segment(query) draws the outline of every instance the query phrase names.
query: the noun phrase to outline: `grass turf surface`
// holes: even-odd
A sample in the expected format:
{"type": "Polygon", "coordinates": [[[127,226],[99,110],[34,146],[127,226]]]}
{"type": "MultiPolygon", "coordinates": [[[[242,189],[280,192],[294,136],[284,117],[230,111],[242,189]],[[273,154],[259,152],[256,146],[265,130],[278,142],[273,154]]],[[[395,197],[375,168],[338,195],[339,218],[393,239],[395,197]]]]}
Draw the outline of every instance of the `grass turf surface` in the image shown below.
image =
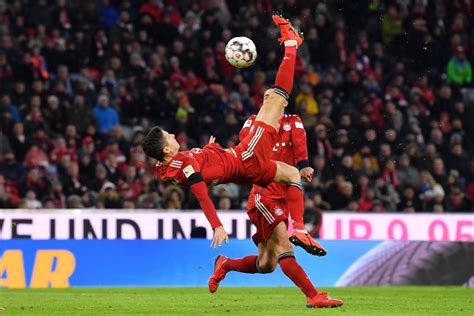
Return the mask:
{"type": "Polygon", "coordinates": [[[229,314],[252,315],[270,314],[275,315],[303,315],[316,313],[322,315],[474,315],[474,289],[462,287],[387,287],[337,288],[327,289],[330,295],[343,299],[346,304],[339,309],[309,309],[305,307],[305,299],[297,288],[228,288],[224,287],[214,294],[208,293],[207,288],[81,288],[59,289],[0,289],[0,306],[5,308],[4,314],[24,314],[47,315],[73,314],[94,315],[112,314],[195,315],[229,314]]]}

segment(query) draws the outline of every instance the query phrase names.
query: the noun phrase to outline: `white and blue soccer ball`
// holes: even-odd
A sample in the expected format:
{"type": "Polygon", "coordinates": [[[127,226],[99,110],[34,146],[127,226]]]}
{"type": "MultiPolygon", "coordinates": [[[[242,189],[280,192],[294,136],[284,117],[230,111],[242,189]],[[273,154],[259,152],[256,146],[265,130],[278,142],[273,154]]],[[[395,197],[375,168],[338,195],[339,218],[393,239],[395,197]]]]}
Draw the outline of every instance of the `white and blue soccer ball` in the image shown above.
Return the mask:
{"type": "Polygon", "coordinates": [[[257,52],[256,47],[254,43],[251,39],[247,37],[242,36],[230,39],[225,48],[225,56],[229,63],[235,67],[240,68],[245,68],[251,66],[255,61],[257,57],[257,52]]]}

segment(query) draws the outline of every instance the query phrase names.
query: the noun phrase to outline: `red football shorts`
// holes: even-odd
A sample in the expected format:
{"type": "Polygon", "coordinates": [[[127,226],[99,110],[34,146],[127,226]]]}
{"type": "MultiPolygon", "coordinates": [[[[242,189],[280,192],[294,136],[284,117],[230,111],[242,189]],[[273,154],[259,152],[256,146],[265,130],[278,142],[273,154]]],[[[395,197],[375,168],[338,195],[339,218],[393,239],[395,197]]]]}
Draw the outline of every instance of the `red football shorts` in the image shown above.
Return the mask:
{"type": "Polygon", "coordinates": [[[288,213],[286,203],[284,200],[280,200],[276,201],[268,198],[257,193],[258,194],[251,194],[248,201],[247,209],[247,213],[250,219],[257,229],[257,232],[252,237],[253,240],[257,247],[260,242],[264,243],[269,240],[275,227],[281,222],[284,222],[288,229],[288,213]]]}
{"type": "Polygon", "coordinates": [[[256,184],[260,186],[265,187],[272,182],[275,177],[277,167],[275,162],[271,160],[272,150],[274,145],[278,139],[278,133],[272,126],[260,121],[255,121],[251,127],[250,131],[240,143],[234,148],[237,156],[241,158],[243,168],[242,172],[244,176],[244,182],[256,184]]]}

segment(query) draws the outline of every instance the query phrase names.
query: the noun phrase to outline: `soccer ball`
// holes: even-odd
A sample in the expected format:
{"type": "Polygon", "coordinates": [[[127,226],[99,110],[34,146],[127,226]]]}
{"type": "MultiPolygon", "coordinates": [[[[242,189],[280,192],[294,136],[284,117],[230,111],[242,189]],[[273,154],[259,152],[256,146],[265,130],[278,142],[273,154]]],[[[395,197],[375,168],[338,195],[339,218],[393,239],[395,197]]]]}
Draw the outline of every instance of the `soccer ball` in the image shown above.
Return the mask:
{"type": "Polygon", "coordinates": [[[235,37],[229,40],[225,48],[225,56],[229,63],[234,66],[238,68],[245,68],[251,66],[255,62],[257,55],[256,47],[253,41],[249,38],[241,36],[243,37],[235,37]]]}

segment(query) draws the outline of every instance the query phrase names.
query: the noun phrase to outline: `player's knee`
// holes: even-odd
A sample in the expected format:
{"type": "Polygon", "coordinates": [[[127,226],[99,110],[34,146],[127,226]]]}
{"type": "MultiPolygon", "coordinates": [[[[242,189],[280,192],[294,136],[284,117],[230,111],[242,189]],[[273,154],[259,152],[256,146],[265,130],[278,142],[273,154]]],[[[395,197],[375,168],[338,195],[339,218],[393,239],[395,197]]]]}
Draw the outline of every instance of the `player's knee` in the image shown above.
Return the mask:
{"type": "Polygon", "coordinates": [[[301,176],[297,168],[293,167],[291,167],[289,172],[288,175],[289,182],[294,182],[296,183],[301,182],[301,176]]]}

